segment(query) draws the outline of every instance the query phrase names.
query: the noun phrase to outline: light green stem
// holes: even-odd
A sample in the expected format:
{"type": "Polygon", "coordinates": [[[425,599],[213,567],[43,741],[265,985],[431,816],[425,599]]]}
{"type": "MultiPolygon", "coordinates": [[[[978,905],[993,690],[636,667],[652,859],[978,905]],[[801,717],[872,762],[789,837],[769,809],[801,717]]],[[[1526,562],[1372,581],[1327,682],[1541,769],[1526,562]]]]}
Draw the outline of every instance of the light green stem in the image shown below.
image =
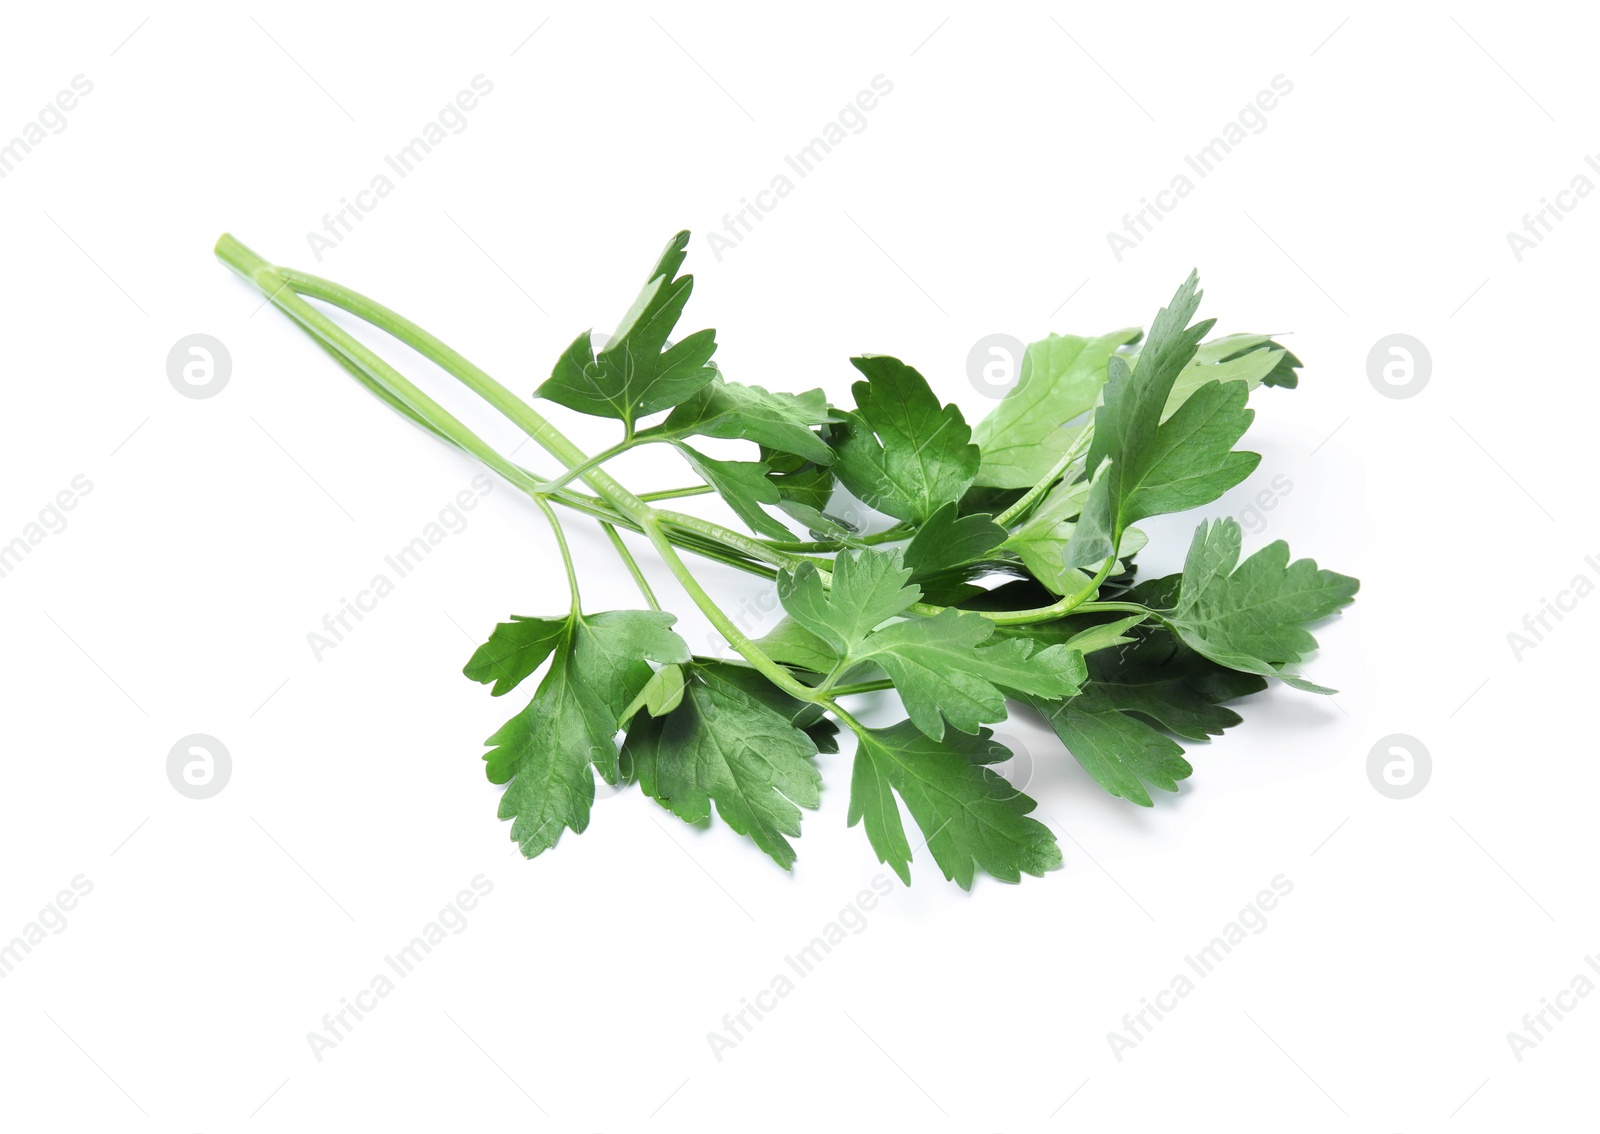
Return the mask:
{"type": "Polygon", "coordinates": [[[640,499],[647,502],[651,502],[710,494],[715,490],[709,485],[697,485],[680,488],[638,494],[640,499]]]}
{"type": "Polygon", "coordinates": [[[1088,584],[1074,596],[1065,597],[1048,606],[1026,610],[1003,612],[983,612],[998,625],[1019,625],[1057,620],[1081,609],[1096,593],[1117,560],[1113,554],[1088,584]]]}
{"type": "MultiPolygon", "coordinates": [[[[275,303],[315,336],[335,342],[380,384],[420,415],[444,425],[445,435],[499,471],[506,462],[426,395],[302,298],[299,292],[336,304],[423,353],[499,410],[569,471],[583,466],[590,458],[550,422],[484,371],[421,327],[351,290],[307,274],[275,268],[227,234],[218,241],[217,256],[261,290],[275,303]]],[[[592,467],[581,476],[602,499],[644,533],[690,598],[735,650],[780,689],[802,701],[824,702],[764,653],[733,622],[698,583],[663,530],[661,515],[601,469],[592,467]]]]}
{"type": "Polygon", "coordinates": [[[893,681],[886,679],[836,686],[831,691],[831,695],[836,698],[840,697],[894,689],[893,681]]]}
{"type": "Polygon", "coordinates": [[[1005,528],[1018,517],[1026,513],[1039,498],[1051,488],[1088,446],[1088,440],[1092,435],[1092,428],[1085,428],[1078,438],[1047,474],[1034,485],[1019,499],[995,517],[995,523],[1005,528]]]}
{"type": "MultiPolygon", "coordinates": [[[[400,314],[351,289],[313,275],[291,269],[274,269],[286,284],[303,294],[332,304],[383,330],[434,362],[486,400],[561,462],[571,472],[591,459],[559,433],[554,426],[503,385],[443,341],[400,314]]],[[[798,558],[771,550],[758,541],[722,526],[676,512],[662,512],[660,517],[671,527],[692,530],[754,558],[781,567],[797,566],[798,558]]],[[[592,466],[578,475],[609,501],[608,490],[626,491],[616,480],[592,466]]],[[[237,245],[229,236],[222,240],[237,245]]],[[[643,497],[632,498],[643,504],[643,497]]],[[[219,257],[224,246],[219,242],[219,257]]]]}
{"type": "Polygon", "coordinates": [[[647,443],[649,439],[641,440],[629,438],[589,458],[579,466],[572,468],[542,485],[540,490],[551,494],[593,469],[639,445],[647,443]]]}
{"type": "Polygon", "coordinates": [[[622,560],[651,609],[660,611],[661,607],[637,561],[625,544],[614,526],[610,523],[602,522],[601,527],[622,560]]]}
{"type": "Polygon", "coordinates": [[[549,523],[561,554],[570,594],[571,612],[574,617],[582,617],[581,598],[573,561],[560,520],[543,495],[535,495],[535,502],[549,523]]]}
{"type": "Polygon", "coordinates": [[[790,552],[836,552],[860,545],[874,545],[908,538],[915,533],[907,523],[901,523],[881,532],[873,533],[860,537],[851,543],[837,540],[809,541],[790,541],[762,540],[765,545],[775,550],[790,552]]]}
{"type": "Polygon", "coordinates": [[[1175,630],[1176,626],[1166,612],[1135,603],[1110,601],[1106,602],[1085,602],[1076,609],[1075,613],[1128,613],[1139,614],[1158,622],[1169,629],[1175,630]]]}

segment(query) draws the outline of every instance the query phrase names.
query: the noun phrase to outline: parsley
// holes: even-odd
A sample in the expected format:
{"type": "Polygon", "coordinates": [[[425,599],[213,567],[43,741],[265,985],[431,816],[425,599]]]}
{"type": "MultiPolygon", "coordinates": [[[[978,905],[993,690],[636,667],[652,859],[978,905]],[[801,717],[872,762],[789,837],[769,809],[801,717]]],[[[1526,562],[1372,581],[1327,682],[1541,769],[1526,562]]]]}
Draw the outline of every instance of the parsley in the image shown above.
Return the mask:
{"type": "Polygon", "coordinates": [[[543,671],[530,698],[487,741],[487,778],[505,786],[499,813],[529,858],[589,826],[597,776],[612,785],[634,785],[688,824],[720,820],[788,870],[805,811],[820,804],[819,753],[837,753],[841,727],[855,737],[848,820],[904,882],[923,847],[945,877],[969,889],[979,869],[1005,882],[1043,873],[1062,861],[1053,831],[1032,817],[1036,804],[993,770],[1011,756],[989,730],[1018,704],[1041,717],[1090,776],[1112,794],[1145,807],[1193,773],[1180,740],[1202,742],[1241,721],[1229,704],[1276,681],[1326,694],[1300,670],[1317,645],[1307,628],[1350,603],[1359,584],[1273,543],[1242,559],[1242,531],[1232,519],[1201,522],[1180,574],[1140,578],[1141,519],[1206,506],[1255,470],[1260,457],[1235,448],[1253,420],[1252,391],[1296,385],[1301,361],[1265,335],[1208,336],[1193,275],[1149,325],[1096,337],[1053,334],[1027,348],[1016,387],[976,424],[938,398],[917,369],[886,354],[857,357],[851,406],[831,405],[821,389],[792,394],[726,380],[714,364],[715,331],[677,332],[693,288],[681,232],[668,244],[611,337],[583,333],[559,356],[535,397],[620,424],[620,440],[593,456],[578,449],[543,413],[417,325],[339,284],[267,263],[226,235],[216,252],[389,407],[479,460],[532,498],[549,524],[568,579],[569,609],[502,621],[466,663],[465,675],[504,697],[543,671]],[[520,427],[555,464],[547,477],[511,461],[310,301],[341,308],[432,360],[520,427]],[[558,507],[599,522],[648,609],[586,612],[558,507]],[[785,617],[753,642],[708,592],[685,554],[770,579],[785,617]],[[659,603],[621,532],[642,536],[738,659],[695,656],[659,603]],[[604,469],[614,456],[648,444],[677,453],[698,483],[636,495],[604,469]],[[883,728],[864,725],[844,703],[892,692],[906,719],[883,728]],[[716,493],[746,531],[668,508],[668,500],[716,493]],[[748,443],[737,458],[708,455],[704,439],[748,443]],[[921,832],[915,848],[902,814],[921,832]]]}

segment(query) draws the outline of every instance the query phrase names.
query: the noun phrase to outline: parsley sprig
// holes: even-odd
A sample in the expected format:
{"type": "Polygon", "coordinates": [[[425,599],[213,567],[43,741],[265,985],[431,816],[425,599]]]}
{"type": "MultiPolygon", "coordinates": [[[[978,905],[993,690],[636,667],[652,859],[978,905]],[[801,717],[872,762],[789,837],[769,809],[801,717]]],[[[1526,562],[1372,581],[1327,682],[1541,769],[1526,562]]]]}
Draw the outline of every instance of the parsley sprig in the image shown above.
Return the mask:
{"type": "Polygon", "coordinates": [[[719,818],[789,869],[803,811],[820,803],[819,752],[836,752],[840,726],[856,738],[848,823],[862,826],[877,857],[909,884],[913,849],[902,805],[943,876],[969,889],[978,869],[1010,882],[1061,862],[1053,832],[1030,815],[1036,804],[993,769],[1011,756],[988,729],[1019,703],[1042,716],[1082,767],[1111,794],[1150,807],[1150,787],[1171,792],[1193,771],[1176,737],[1201,742],[1241,720],[1225,703],[1265,688],[1269,678],[1323,694],[1299,669],[1317,645],[1306,627],[1350,603],[1359,584],[1271,543],[1240,562],[1242,531],[1230,518],[1201,523],[1180,574],[1139,579],[1140,520],[1208,505],[1252,473],[1260,457],[1234,448],[1250,424],[1253,389],[1296,386],[1300,360],[1265,335],[1208,336],[1197,278],[1191,275],[1149,326],[1092,338],[1053,334],[1027,348],[1017,385],[974,427],[911,366],[885,354],[857,357],[851,406],[832,406],[820,389],[793,394],[727,380],[714,364],[715,331],[674,335],[692,292],[685,231],[672,238],[612,335],[579,334],[535,392],[536,399],[619,423],[618,443],[592,456],[576,447],[542,412],[415,323],[340,284],[268,263],[227,235],[216,252],[377,397],[430,433],[470,454],[534,500],[551,528],[571,593],[567,611],[510,617],[472,654],[464,673],[502,697],[541,674],[530,700],[487,740],[486,768],[521,851],[531,858],[589,825],[597,775],[610,785],[634,784],[689,824],[719,818]],[[349,312],[436,363],[524,431],[557,466],[537,473],[500,453],[311,301],[349,312]],[[639,590],[646,609],[588,612],[557,507],[597,520],[639,590]],[[785,619],[753,641],[700,582],[684,555],[729,565],[773,581],[785,619]],[[694,654],[651,588],[620,530],[643,536],[693,604],[729,644],[737,661],[694,654]],[[649,444],[675,449],[699,484],[636,495],[605,470],[612,458],[649,444]],[[842,702],[894,692],[907,718],[889,727],[866,727],[842,702]],[[704,493],[717,493],[748,532],[662,505],[704,493]],[[748,441],[741,459],[708,456],[705,439],[748,441]]]}

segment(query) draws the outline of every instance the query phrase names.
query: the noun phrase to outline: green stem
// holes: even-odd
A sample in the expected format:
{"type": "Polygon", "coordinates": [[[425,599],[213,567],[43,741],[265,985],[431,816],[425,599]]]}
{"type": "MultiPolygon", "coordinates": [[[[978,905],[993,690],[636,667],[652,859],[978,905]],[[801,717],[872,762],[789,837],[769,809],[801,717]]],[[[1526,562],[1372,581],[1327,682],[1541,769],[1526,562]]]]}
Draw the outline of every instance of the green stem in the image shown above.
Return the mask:
{"type": "Polygon", "coordinates": [[[581,477],[591,469],[596,468],[613,458],[641,444],[648,443],[649,439],[641,440],[629,438],[591,457],[541,486],[543,492],[555,492],[572,481],[581,477]]]}
{"type": "Polygon", "coordinates": [[[657,611],[662,609],[638,563],[621,538],[615,527],[610,523],[602,522],[601,527],[613,545],[651,609],[657,611]]]}
{"type": "MultiPolygon", "coordinates": [[[[656,514],[669,526],[680,530],[691,531],[723,543],[736,550],[780,568],[792,568],[808,560],[803,556],[777,551],[765,541],[756,539],[701,518],[669,510],[661,510],[656,514]]],[[[810,559],[813,564],[826,571],[831,567],[831,561],[810,559]]]]}
{"type": "MultiPolygon", "coordinates": [[[[1103,583],[1116,559],[1115,555],[1109,558],[1089,584],[1074,596],[1065,597],[1048,606],[1023,610],[1003,612],[979,612],[998,625],[1019,625],[1057,620],[1083,608],[1103,583]]],[[[925,613],[922,603],[910,608],[916,613],[925,613]]],[[[940,608],[928,608],[935,614],[940,608]]]]}
{"type": "Polygon", "coordinates": [[[697,485],[674,489],[638,494],[640,499],[646,502],[651,502],[709,494],[715,490],[709,485],[697,485]]]}
{"type": "Polygon", "coordinates": [[[1139,614],[1158,622],[1169,629],[1175,629],[1175,625],[1165,612],[1132,602],[1085,602],[1077,608],[1076,613],[1110,613],[1114,612],[1139,614]]]}
{"type": "MultiPolygon", "coordinates": [[[[678,555],[676,549],[661,530],[660,521],[651,514],[644,522],[645,533],[652,542],[668,568],[691,599],[728,643],[755,668],[777,687],[799,700],[828,705],[827,699],[816,694],[768,656],[736,625],[701,586],[678,555]]],[[[648,505],[639,504],[643,508],[649,513],[648,505]]]]}
{"type": "Polygon", "coordinates": [[[302,298],[279,271],[230,236],[224,235],[217,244],[217,257],[264,293],[267,299],[310,333],[319,343],[342,358],[345,368],[389,405],[474,456],[523,490],[529,490],[537,483],[522,470],[497,453],[468,428],[342,328],[302,298]]]}
{"type": "Polygon", "coordinates": [[[914,533],[909,524],[901,523],[884,531],[863,536],[850,543],[837,540],[811,541],[791,541],[761,540],[767,547],[783,552],[836,552],[849,549],[858,545],[875,545],[907,538],[914,533]]]}
{"type": "Polygon", "coordinates": [[[893,689],[895,684],[888,679],[837,686],[831,689],[831,694],[834,698],[893,689]]]}
{"type": "MultiPolygon", "coordinates": [[[[297,291],[348,311],[418,351],[485,399],[564,465],[569,473],[590,460],[545,418],[487,373],[438,338],[396,312],[348,288],[313,275],[289,269],[276,269],[279,276],[297,291]]],[[[671,526],[695,531],[756,559],[781,567],[796,566],[797,560],[766,548],[760,542],[717,524],[669,511],[659,515],[671,526]]],[[[592,467],[577,474],[613,505],[612,493],[621,491],[641,506],[645,503],[600,469],[592,467]]],[[[223,239],[237,245],[230,236],[223,239]]]]}
{"type": "MultiPolygon", "coordinates": [[[[337,305],[414,348],[457,378],[511,420],[569,471],[583,465],[590,459],[545,418],[484,371],[430,333],[391,310],[347,288],[307,274],[274,267],[226,234],[217,244],[217,256],[268,295],[273,302],[318,337],[335,339],[379,384],[391,389],[401,400],[431,420],[455,427],[446,434],[463,447],[476,441],[482,451],[471,450],[482,459],[509,465],[433,401],[296,293],[302,293],[337,305]]],[[[581,476],[607,504],[635,524],[650,541],[689,597],[736,651],[779,688],[803,701],[823,701],[764,653],[733,622],[698,583],[663,530],[661,515],[601,469],[592,467],[581,476]]]]}
{"type": "Polygon", "coordinates": [[[1092,429],[1086,427],[1078,438],[1047,474],[1014,503],[995,517],[995,523],[1004,528],[1018,517],[1026,513],[1039,498],[1050,489],[1087,447],[1088,438],[1092,436],[1092,429]]]}
{"type": "Polygon", "coordinates": [[[864,725],[835,703],[830,703],[829,707],[839,721],[851,729],[859,738],[867,731],[864,725]]]}
{"type": "Polygon", "coordinates": [[[819,695],[826,695],[833,691],[835,683],[838,679],[852,663],[847,653],[838,660],[820,684],[814,688],[819,695]]]}
{"type": "Polygon", "coordinates": [[[562,557],[571,599],[571,612],[574,617],[581,617],[581,599],[573,561],[560,520],[543,495],[536,495],[534,499],[536,504],[549,522],[562,557]]]}

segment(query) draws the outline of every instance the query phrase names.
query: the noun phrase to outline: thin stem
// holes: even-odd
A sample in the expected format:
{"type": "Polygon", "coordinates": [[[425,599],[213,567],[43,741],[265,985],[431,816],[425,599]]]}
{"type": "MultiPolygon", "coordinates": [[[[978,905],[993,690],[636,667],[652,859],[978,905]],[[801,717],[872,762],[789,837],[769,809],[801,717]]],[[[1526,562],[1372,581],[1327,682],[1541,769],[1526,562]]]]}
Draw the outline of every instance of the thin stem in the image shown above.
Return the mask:
{"type": "Polygon", "coordinates": [[[859,738],[866,731],[866,727],[834,702],[830,702],[828,706],[841,723],[846,724],[859,738]]]}
{"type": "Polygon", "coordinates": [[[837,680],[851,664],[851,660],[847,654],[839,659],[819,685],[815,687],[818,693],[825,695],[832,691],[837,680]]]}
{"type": "Polygon", "coordinates": [[[1104,613],[1114,612],[1140,614],[1159,623],[1169,629],[1175,629],[1175,625],[1165,612],[1134,603],[1126,602],[1085,602],[1076,609],[1076,613],[1104,613]]]}
{"type": "Polygon", "coordinates": [[[834,698],[886,690],[894,688],[894,683],[890,680],[884,679],[880,680],[837,686],[831,689],[831,694],[834,698]]]}
{"type": "MultiPolygon", "coordinates": [[[[547,420],[498,381],[434,335],[394,311],[342,285],[291,268],[272,269],[277,277],[301,294],[327,302],[348,311],[414,349],[480,395],[568,469],[589,459],[547,420]]],[[[622,490],[615,480],[596,468],[582,476],[603,498],[610,500],[609,490],[622,490]]],[[[226,241],[242,249],[231,237],[224,237],[217,251],[227,261],[223,246],[226,241]]],[[[245,250],[256,262],[265,262],[245,250]]]]}
{"type": "Polygon", "coordinates": [[[651,609],[657,611],[662,609],[640,567],[635,558],[626,546],[616,528],[608,522],[602,522],[601,527],[613,545],[651,609]]]}
{"type": "MultiPolygon", "coordinates": [[[[695,516],[668,510],[659,510],[656,514],[668,526],[682,530],[692,531],[723,543],[740,552],[782,568],[793,568],[806,561],[806,557],[774,550],[765,542],[695,516]]],[[[832,567],[829,560],[809,560],[824,570],[832,567]]]]}
{"type": "MultiPolygon", "coordinates": [[[[977,611],[998,625],[1021,625],[1058,620],[1082,608],[1096,593],[1108,575],[1111,567],[1117,561],[1114,555],[1109,558],[1089,584],[1074,596],[1065,597],[1048,606],[1024,610],[1001,612],[977,611]]],[[[917,604],[910,609],[916,614],[937,613],[940,608],[917,604]]]]}
{"type": "Polygon", "coordinates": [[[913,534],[911,526],[905,523],[900,523],[889,529],[860,537],[850,542],[838,540],[806,541],[791,541],[761,540],[765,545],[773,549],[788,552],[836,552],[849,549],[859,545],[875,545],[907,538],[913,534]]]}
{"type": "Polygon", "coordinates": [[[1115,550],[1103,564],[1096,574],[1085,587],[1068,601],[1067,610],[1073,610],[1090,600],[1097,594],[1100,587],[1108,576],[1112,567],[1117,563],[1117,555],[1115,550]]]}
{"type": "Polygon", "coordinates": [[[638,494],[639,499],[646,502],[651,502],[709,494],[715,490],[709,485],[698,485],[681,488],[638,494]]]}
{"type": "Polygon", "coordinates": [[[1114,612],[1137,613],[1158,618],[1162,616],[1161,612],[1139,604],[1128,602],[1106,601],[1108,602],[1085,602],[1075,609],[1077,613],[1095,613],[1114,612]]]}
{"type": "Polygon", "coordinates": [[[763,652],[728,616],[711,598],[679,557],[675,548],[662,531],[659,520],[646,505],[639,504],[649,514],[643,521],[644,529],[668,568],[691,599],[728,643],[755,668],[777,687],[799,700],[827,705],[827,699],[816,694],[763,652]]]}
{"type": "Polygon", "coordinates": [[[535,495],[534,501],[549,522],[562,557],[571,599],[571,612],[576,617],[581,616],[581,599],[573,561],[561,523],[546,499],[541,495],[535,495]]]}
{"type": "Polygon", "coordinates": [[[1088,440],[1092,435],[1092,428],[1085,428],[1069,449],[1058,461],[1047,474],[1014,503],[995,517],[995,523],[1005,528],[1018,517],[1026,513],[1039,498],[1050,489],[1087,447],[1088,440]]]}
{"type": "Polygon", "coordinates": [[[555,492],[572,481],[581,477],[591,469],[596,468],[613,458],[641,444],[647,443],[648,439],[642,441],[633,438],[629,438],[591,457],[541,486],[543,492],[555,492]]]}

